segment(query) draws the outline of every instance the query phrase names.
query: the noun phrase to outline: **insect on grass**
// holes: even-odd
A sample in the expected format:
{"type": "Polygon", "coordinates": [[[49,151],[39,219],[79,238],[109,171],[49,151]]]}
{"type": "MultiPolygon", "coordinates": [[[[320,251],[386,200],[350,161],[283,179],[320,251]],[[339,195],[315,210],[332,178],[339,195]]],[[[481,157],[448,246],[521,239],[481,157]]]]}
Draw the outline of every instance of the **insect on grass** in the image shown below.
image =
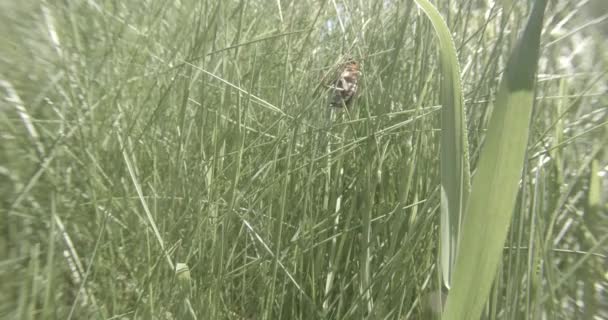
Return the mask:
{"type": "Polygon", "coordinates": [[[336,77],[329,87],[330,89],[329,106],[335,108],[350,107],[352,104],[359,88],[359,78],[361,74],[360,68],[360,64],[350,57],[346,62],[341,65],[336,73],[336,77]]]}

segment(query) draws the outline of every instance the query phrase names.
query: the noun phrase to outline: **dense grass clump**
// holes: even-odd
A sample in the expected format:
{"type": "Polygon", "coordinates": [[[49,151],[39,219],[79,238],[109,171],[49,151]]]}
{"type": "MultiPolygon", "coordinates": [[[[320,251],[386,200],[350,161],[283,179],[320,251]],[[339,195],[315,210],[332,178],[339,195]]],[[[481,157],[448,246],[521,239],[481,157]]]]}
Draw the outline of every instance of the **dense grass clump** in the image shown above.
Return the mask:
{"type": "MultiPolygon", "coordinates": [[[[441,252],[442,158],[442,108],[446,108],[445,62],[438,53],[440,43],[433,25],[414,1],[34,1],[0,2],[0,89],[4,98],[0,103],[0,317],[8,319],[422,319],[438,317],[447,284],[441,252]],[[350,56],[362,65],[359,95],[350,109],[328,109],[328,80],[350,56]]],[[[608,55],[606,6],[602,0],[579,2],[550,0],[545,13],[527,147],[516,202],[499,266],[492,288],[482,315],[485,319],[588,319],[607,317],[606,288],[608,129],[608,55]]],[[[531,11],[533,2],[457,1],[432,1],[445,21],[456,50],[462,102],[462,139],[468,155],[448,154],[447,159],[467,159],[457,167],[474,179],[489,129],[503,72],[531,11]]]]}

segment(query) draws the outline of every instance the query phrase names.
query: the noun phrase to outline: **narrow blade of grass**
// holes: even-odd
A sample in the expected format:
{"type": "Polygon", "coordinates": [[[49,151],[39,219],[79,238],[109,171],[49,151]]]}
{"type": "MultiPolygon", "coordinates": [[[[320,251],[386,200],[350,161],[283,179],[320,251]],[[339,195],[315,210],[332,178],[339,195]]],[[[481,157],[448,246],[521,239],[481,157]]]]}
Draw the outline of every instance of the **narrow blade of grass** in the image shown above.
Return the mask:
{"type": "Polygon", "coordinates": [[[527,145],[533,102],[534,80],[538,62],[541,32],[546,1],[539,0],[535,4],[524,33],[511,57],[502,80],[493,114],[490,121],[485,143],[480,155],[478,170],[473,180],[472,190],[463,224],[461,241],[457,256],[452,289],[448,296],[447,304],[443,314],[443,319],[479,319],[487,299],[499,264],[501,260],[501,255],[514,208],[527,145]]]}
{"type": "Polygon", "coordinates": [[[465,121],[465,115],[459,64],[455,46],[447,24],[433,5],[428,0],[415,0],[430,20],[438,37],[440,48],[440,57],[442,77],[441,88],[441,156],[440,160],[441,174],[441,248],[441,269],[444,285],[448,288],[450,287],[452,271],[458,245],[460,223],[470,189],[470,174],[468,160],[468,142],[465,121]]]}

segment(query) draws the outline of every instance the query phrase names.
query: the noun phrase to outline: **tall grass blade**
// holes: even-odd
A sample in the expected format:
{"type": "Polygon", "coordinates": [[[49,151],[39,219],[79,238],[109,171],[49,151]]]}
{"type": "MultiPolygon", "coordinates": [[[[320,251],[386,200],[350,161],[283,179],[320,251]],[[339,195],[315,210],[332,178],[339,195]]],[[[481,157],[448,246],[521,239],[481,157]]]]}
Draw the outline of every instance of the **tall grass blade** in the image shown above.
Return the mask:
{"type": "Polygon", "coordinates": [[[524,32],[507,65],[490,122],[484,146],[480,155],[478,170],[473,180],[472,191],[463,223],[462,235],[455,266],[452,289],[448,296],[446,308],[443,314],[443,319],[479,319],[489,294],[498,266],[514,208],[526,150],[533,104],[533,94],[535,74],[538,62],[541,32],[546,1],[540,0],[535,3],[524,32]]]}
{"type": "Polygon", "coordinates": [[[440,160],[441,174],[441,247],[441,268],[444,285],[449,289],[456,252],[458,246],[459,232],[462,216],[470,189],[470,175],[468,159],[468,148],[463,97],[458,59],[454,42],[447,24],[435,7],[428,0],[416,0],[418,4],[430,20],[439,40],[442,78],[441,87],[441,156],[440,160]]]}

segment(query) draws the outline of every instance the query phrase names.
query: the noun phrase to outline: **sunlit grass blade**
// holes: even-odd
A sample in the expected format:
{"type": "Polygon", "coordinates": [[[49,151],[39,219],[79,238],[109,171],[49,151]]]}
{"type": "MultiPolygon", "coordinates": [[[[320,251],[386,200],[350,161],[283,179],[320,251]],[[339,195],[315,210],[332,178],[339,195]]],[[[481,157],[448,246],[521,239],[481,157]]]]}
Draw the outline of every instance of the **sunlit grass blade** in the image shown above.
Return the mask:
{"type": "Polygon", "coordinates": [[[444,283],[449,289],[451,280],[452,270],[458,245],[459,232],[462,216],[470,189],[470,175],[468,159],[468,147],[464,106],[459,64],[455,46],[448,26],[435,7],[428,0],[417,0],[418,4],[430,20],[439,40],[442,79],[441,84],[441,156],[440,160],[441,174],[441,247],[441,269],[444,283]]]}
{"type": "Polygon", "coordinates": [[[452,286],[443,315],[443,319],[479,319],[489,294],[500,261],[504,243],[514,209],[527,146],[534,95],[534,82],[538,61],[541,32],[546,1],[540,0],[535,3],[526,28],[517,46],[511,56],[503,77],[489,125],[485,143],[481,152],[477,172],[473,179],[472,190],[463,224],[461,241],[458,252],[452,286]]]}

